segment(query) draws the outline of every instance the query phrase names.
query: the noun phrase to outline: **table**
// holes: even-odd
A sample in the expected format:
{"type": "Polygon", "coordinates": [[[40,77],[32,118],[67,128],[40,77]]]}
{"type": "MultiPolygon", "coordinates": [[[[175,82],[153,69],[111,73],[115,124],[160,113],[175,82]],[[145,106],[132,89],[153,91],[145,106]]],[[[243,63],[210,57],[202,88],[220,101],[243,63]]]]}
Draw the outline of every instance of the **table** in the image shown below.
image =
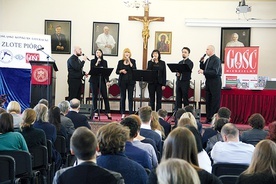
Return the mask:
{"type": "Polygon", "coordinates": [[[232,89],[223,89],[221,93],[221,107],[226,107],[230,109],[231,111],[231,122],[235,124],[247,124],[247,121],[250,116],[254,113],[259,113],[264,117],[266,121],[266,125],[274,121],[276,121],[276,90],[252,90],[232,89]]]}

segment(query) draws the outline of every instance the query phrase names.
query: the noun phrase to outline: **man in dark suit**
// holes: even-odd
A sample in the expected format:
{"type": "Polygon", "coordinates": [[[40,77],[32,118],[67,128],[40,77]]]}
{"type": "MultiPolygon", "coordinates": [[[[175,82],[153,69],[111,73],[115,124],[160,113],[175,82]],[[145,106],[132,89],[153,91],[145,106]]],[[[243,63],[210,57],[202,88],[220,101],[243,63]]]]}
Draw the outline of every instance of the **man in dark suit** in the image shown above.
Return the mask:
{"type": "Polygon", "coordinates": [[[88,118],[87,117],[83,115],[78,113],[80,108],[80,101],[77,99],[75,98],[70,101],[70,110],[66,116],[67,117],[71,119],[74,125],[75,129],[77,129],[79,127],[84,126],[88,128],[88,129],[92,129],[91,128],[88,122],[88,118]]]}
{"type": "Polygon", "coordinates": [[[67,48],[67,43],[65,35],[61,33],[62,28],[61,27],[60,25],[57,25],[55,29],[55,34],[51,35],[51,39],[52,51],[55,52],[68,52],[69,50],[68,46],[67,48]]]}
{"type": "Polygon", "coordinates": [[[70,145],[71,147],[71,153],[77,157],[77,166],[70,167],[68,168],[62,169],[56,172],[53,182],[54,184],[77,183],[108,183],[115,184],[124,183],[124,179],[120,173],[112,172],[96,165],[96,160],[97,140],[95,136],[92,131],[87,129],[83,127],[79,127],[81,128],[76,129],[72,136],[70,145]]]}
{"type": "Polygon", "coordinates": [[[171,130],[171,124],[166,121],[165,119],[167,116],[168,112],[164,109],[159,109],[158,112],[159,118],[159,122],[160,124],[164,129],[165,136],[167,137],[171,130]]]}
{"type": "Polygon", "coordinates": [[[141,107],[139,110],[139,117],[140,117],[142,122],[140,131],[140,135],[145,136],[143,137],[149,138],[155,141],[157,148],[161,156],[162,154],[162,147],[163,149],[162,139],[160,135],[156,132],[152,130],[150,124],[151,120],[151,116],[152,110],[150,106],[144,106],[146,107],[141,107]]]}

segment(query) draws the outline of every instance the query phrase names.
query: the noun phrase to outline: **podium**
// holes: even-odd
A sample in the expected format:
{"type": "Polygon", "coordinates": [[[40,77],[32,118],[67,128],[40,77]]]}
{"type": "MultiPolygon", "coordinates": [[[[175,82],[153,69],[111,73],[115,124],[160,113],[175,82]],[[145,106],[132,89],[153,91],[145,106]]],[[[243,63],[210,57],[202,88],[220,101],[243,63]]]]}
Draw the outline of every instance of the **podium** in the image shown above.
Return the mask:
{"type": "Polygon", "coordinates": [[[56,66],[55,62],[47,61],[30,61],[31,67],[31,82],[30,103],[30,107],[32,108],[37,104],[39,100],[43,98],[48,100],[49,104],[49,107],[55,105],[55,97],[56,77],[56,73],[58,70],[57,66],[56,66]]]}

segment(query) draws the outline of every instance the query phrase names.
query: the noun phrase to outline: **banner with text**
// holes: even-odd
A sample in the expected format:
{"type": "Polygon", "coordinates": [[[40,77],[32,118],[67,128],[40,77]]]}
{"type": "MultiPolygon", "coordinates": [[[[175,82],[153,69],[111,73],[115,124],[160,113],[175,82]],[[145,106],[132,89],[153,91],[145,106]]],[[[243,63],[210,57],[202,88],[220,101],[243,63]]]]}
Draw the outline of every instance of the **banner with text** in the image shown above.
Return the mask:
{"type": "MultiPolygon", "coordinates": [[[[259,48],[260,47],[227,47],[225,48],[224,69],[224,76],[225,86],[228,87],[249,88],[255,88],[254,86],[249,86],[253,84],[253,85],[257,83],[258,68],[259,48]]],[[[255,87],[257,88],[258,86],[255,87]]]]}
{"type": "Polygon", "coordinates": [[[47,61],[47,56],[51,54],[51,39],[50,35],[35,34],[27,33],[16,33],[0,32],[0,67],[13,68],[22,68],[29,69],[32,67],[29,63],[30,60],[41,61],[47,61]]]}

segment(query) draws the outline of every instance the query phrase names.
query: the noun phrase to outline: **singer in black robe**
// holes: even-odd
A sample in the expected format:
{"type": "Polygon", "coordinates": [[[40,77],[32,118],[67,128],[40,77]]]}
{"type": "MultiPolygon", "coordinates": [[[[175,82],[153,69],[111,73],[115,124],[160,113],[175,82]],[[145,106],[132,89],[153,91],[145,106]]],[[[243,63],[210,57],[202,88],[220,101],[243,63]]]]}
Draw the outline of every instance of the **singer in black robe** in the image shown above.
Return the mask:
{"type": "MultiPolygon", "coordinates": [[[[108,118],[108,119],[112,119],[111,115],[110,114],[110,107],[109,100],[107,94],[107,87],[106,85],[109,80],[109,76],[105,76],[105,77],[97,75],[93,75],[93,74],[89,72],[89,73],[91,76],[89,80],[92,93],[92,99],[94,114],[94,118],[97,119],[98,119],[98,115],[99,109],[97,109],[101,107],[97,107],[98,97],[99,90],[100,92],[104,101],[105,107],[105,112],[108,118]],[[101,87],[100,84],[100,77],[101,79],[101,87]],[[100,86],[100,90],[99,88],[100,86]]],[[[103,57],[103,53],[101,49],[97,49],[95,53],[95,58],[91,60],[90,67],[90,72],[93,67],[98,68],[108,68],[107,62],[103,57]]]]}

